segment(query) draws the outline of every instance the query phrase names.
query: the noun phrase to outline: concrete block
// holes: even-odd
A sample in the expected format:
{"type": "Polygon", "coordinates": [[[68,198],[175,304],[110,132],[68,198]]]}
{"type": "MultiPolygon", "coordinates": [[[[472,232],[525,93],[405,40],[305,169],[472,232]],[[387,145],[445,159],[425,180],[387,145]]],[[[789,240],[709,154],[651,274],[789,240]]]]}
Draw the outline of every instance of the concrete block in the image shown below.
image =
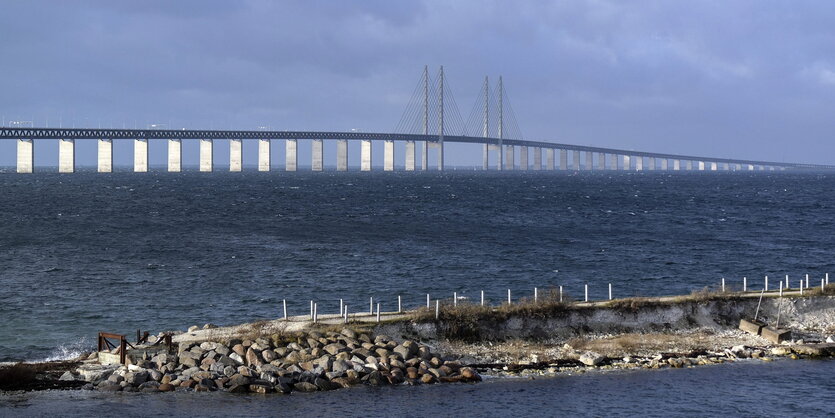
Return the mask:
{"type": "Polygon", "coordinates": [[[779,329],[768,326],[761,328],[760,333],[761,336],[766,339],[773,343],[778,344],[784,341],[791,339],[791,331],[784,329],[779,329]]]}
{"type": "Polygon", "coordinates": [[[766,324],[760,321],[749,320],[745,319],[740,319],[739,329],[754,335],[760,335],[762,328],[766,326],[766,324]]]}

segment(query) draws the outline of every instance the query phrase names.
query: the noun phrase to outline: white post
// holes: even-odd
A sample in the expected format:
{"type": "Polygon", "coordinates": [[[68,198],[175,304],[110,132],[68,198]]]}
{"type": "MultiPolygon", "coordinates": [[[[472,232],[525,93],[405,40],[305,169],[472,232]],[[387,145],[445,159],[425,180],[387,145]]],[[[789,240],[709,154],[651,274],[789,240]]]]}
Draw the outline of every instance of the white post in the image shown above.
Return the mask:
{"type": "Polygon", "coordinates": [[[507,294],[507,300],[509,306],[511,303],[511,291],[512,290],[508,289],[507,294]]]}
{"type": "Polygon", "coordinates": [[[746,292],[747,290],[747,277],[743,277],[743,292],[746,292]]]}
{"type": "Polygon", "coordinates": [[[725,280],[724,276],[721,280],[721,289],[724,294],[725,291],[725,280]]]}
{"type": "Polygon", "coordinates": [[[481,306],[484,306],[484,292],[482,289],[481,294],[481,306]]]}
{"type": "Polygon", "coordinates": [[[310,300],[310,318],[312,321],[313,317],[314,304],[313,300],[310,300]]]}
{"type": "Polygon", "coordinates": [[[283,308],[284,320],[286,321],[288,318],[287,312],[286,299],[283,299],[283,308]]]}
{"type": "Polygon", "coordinates": [[[780,297],[783,297],[783,281],[780,282],[780,287],[779,291],[780,297]]]}
{"type": "Polygon", "coordinates": [[[559,287],[559,300],[561,304],[563,301],[563,287],[561,284],[559,287]]]}
{"type": "Polygon", "coordinates": [[[588,284],[585,284],[584,286],[585,302],[587,302],[589,301],[588,294],[588,284]]]}
{"type": "Polygon", "coordinates": [[[313,322],[316,323],[318,318],[317,307],[318,309],[318,303],[314,303],[313,318],[313,322]]]}
{"type": "Polygon", "coordinates": [[[612,294],[612,285],[610,282],[608,285],[608,299],[611,300],[613,299],[612,294]]]}
{"type": "Polygon", "coordinates": [[[534,301],[535,303],[538,302],[538,290],[535,286],[534,291],[534,301]]]}
{"type": "Polygon", "coordinates": [[[439,318],[439,302],[440,301],[436,300],[435,309],[435,317],[437,321],[439,318]]]}
{"type": "Polygon", "coordinates": [[[428,293],[426,296],[426,306],[428,310],[430,307],[430,296],[428,293]]]}
{"type": "Polygon", "coordinates": [[[348,321],[348,304],[344,305],[344,322],[347,323],[348,321]]]}
{"type": "Polygon", "coordinates": [[[372,315],[374,314],[374,306],[373,301],[373,297],[374,296],[370,297],[370,307],[369,314],[372,315]]]}
{"type": "Polygon", "coordinates": [[[398,313],[401,313],[402,311],[402,302],[401,297],[402,296],[398,295],[398,313]]]}
{"type": "Polygon", "coordinates": [[[339,306],[340,315],[342,314],[343,310],[343,299],[340,299],[339,302],[340,303],[339,306]]]}
{"type": "Polygon", "coordinates": [[[377,306],[377,312],[376,310],[377,321],[379,324],[380,320],[380,304],[378,301],[377,306]]]}
{"type": "Polygon", "coordinates": [[[453,302],[453,306],[456,307],[457,307],[457,292],[454,292],[453,302]]]}
{"type": "Polygon", "coordinates": [[[764,278],[764,287],[765,291],[768,291],[769,289],[768,282],[768,278],[767,274],[764,278]]]}
{"type": "Polygon", "coordinates": [[[806,274],[805,277],[806,281],[805,285],[807,289],[808,288],[810,287],[809,277],[809,274],[806,274]]]}

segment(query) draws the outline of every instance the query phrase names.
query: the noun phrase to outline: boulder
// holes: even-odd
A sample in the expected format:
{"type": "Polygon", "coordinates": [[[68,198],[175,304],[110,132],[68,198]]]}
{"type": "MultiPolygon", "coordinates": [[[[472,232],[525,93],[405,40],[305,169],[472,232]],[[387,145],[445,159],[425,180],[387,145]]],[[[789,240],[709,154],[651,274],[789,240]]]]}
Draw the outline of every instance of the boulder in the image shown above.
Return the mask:
{"type": "Polygon", "coordinates": [[[275,352],[276,351],[274,351],[270,349],[266,349],[261,352],[261,355],[264,361],[264,362],[268,363],[273,361],[277,359],[278,358],[275,352]]]}
{"type": "Polygon", "coordinates": [[[231,385],[227,390],[227,392],[232,393],[245,393],[249,392],[248,385],[244,386],[238,385],[231,385]]]}
{"type": "Polygon", "coordinates": [[[347,350],[346,346],[340,343],[330,343],[332,344],[325,345],[322,349],[331,355],[335,355],[339,353],[347,350]]]}
{"type": "Polygon", "coordinates": [[[232,347],[232,351],[242,357],[246,356],[246,350],[243,346],[242,344],[237,344],[232,347]]]}
{"type": "Polygon", "coordinates": [[[129,385],[136,386],[140,385],[146,381],[149,376],[148,372],[142,371],[138,371],[136,372],[128,372],[125,376],[125,380],[129,385]]]}
{"type": "Polygon", "coordinates": [[[482,377],[478,374],[476,370],[470,367],[463,367],[459,370],[461,375],[466,381],[475,382],[482,381],[482,377]]]}
{"type": "Polygon", "coordinates": [[[436,377],[431,374],[428,373],[423,375],[420,379],[421,382],[425,384],[432,384],[437,382],[436,377]]]}
{"type": "Polygon", "coordinates": [[[323,378],[319,378],[315,379],[314,383],[319,389],[320,390],[325,391],[334,390],[340,388],[341,386],[323,378]]]}
{"type": "Polygon", "coordinates": [[[299,382],[294,384],[294,388],[296,391],[307,392],[314,392],[319,390],[318,386],[312,383],[308,382],[299,382]]]}
{"type": "Polygon", "coordinates": [[[158,390],[164,392],[170,392],[175,390],[175,386],[169,383],[163,383],[159,385],[158,390]]]}
{"type": "Polygon", "coordinates": [[[95,388],[100,391],[111,392],[120,391],[124,388],[118,383],[113,382],[108,380],[104,380],[99,383],[95,388]]]}
{"type": "Polygon", "coordinates": [[[159,382],[163,378],[163,374],[159,371],[151,369],[148,373],[149,373],[149,377],[151,380],[159,382]]]}
{"type": "Polygon", "coordinates": [[[256,350],[249,348],[246,353],[246,364],[252,366],[259,367],[264,364],[259,354],[256,350]]]}
{"type": "Polygon", "coordinates": [[[579,356],[579,361],[585,365],[594,367],[599,365],[603,363],[606,358],[595,352],[588,351],[579,356]]]}
{"type": "Polygon", "coordinates": [[[229,384],[232,385],[236,385],[245,386],[249,385],[251,380],[250,377],[245,376],[236,373],[229,378],[229,384]]]}
{"type": "Polygon", "coordinates": [[[249,385],[249,391],[253,393],[267,394],[268,393],[272,392],[272,386],[267,383],[255,383],[249,385]]]}
{"type": "Polygon", "coordinates": [[[60,376],[59,380],[62,381],[73,381],[75,380],[75,376],[69,371],[67,371],[60,376]]]}

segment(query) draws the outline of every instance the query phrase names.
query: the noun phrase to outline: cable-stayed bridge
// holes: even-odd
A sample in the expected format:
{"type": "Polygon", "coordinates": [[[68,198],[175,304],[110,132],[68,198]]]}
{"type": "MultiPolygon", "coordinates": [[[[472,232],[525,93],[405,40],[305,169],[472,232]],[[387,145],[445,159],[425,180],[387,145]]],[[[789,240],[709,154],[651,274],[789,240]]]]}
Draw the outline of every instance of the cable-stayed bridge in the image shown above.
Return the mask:
{"type": "Polygon", "coordinates": [[[430,170],[430,152],[435,151],[435,169],[442,170],[447,162],[444,153],[444,143],[481,144],[483,170],[612,170],[719,171],[834,170],[834,165],[775,162],[673,154],[576,145],[524,139],[500,77],[494,89],[486,77],[479,96],[467,118],[462,118],[442,68],[432,77],[426,67],[400,120],[391,133],[305,131],[113,129],[15,127],[0,127],[0,140],[17,140],[17,173],[30,173],[34,171],[34,140],[58,139],[58,172],[71,173],[76,170],[75,140],[97,140],[97,171],[110,173],[113,169],[113,140],[131,140],[134,144],[134,172],[147,172],[149,167],[148,141],[165,140],[168,145],[167,171],[182,172],[182,140],[199,140],[199,171],[214,171],[213,140],[228,140],[230,145],[229,171],[241,171],[243,167],[242,141],[247,140],[258,141],[258,171],[271,171],[274,167],[269,154],[274,141],[284,141],[285,151],[284,171],[298,170],[298,140],[309,140],[311,145],[310,167],[314,171],[324,171],[324,141],[336,143],[336,171],[349,171],[348,161],[349,143],[360,142],[360,171],[372,171],[372,141],[383,141],[383,170],[392,171],[397,167],[409,171],[430,170]],[[395,165],[395,142],[404,142],[405,154],[402,165],[395,165]]]}

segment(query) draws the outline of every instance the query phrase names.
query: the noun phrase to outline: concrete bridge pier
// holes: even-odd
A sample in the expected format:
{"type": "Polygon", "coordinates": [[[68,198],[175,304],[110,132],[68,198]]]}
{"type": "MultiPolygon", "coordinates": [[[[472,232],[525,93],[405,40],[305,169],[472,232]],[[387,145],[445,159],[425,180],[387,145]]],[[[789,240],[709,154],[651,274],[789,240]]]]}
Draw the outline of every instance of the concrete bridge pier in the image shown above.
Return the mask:
{"type": "Polygon", "coordinates": [[[656,158],[652,157],[649,157],[648,160],[648,165],[647,167],[648,171],[653,171],[657,169],[656,165],[657,161],[656,158]]]}
{"type": "Polygon", "coordinates": [[[59,139],[59,173],[73,173],[75,166],[75,143],[73,139],[59,139]]]}
{"type": "Polygon", "coordinates": [[[747,170],[750,171],[754,171],[754,165],[748,164],[747,166],[747,170]]]}
{"type": "Polygon", "coordinates": [[[384,171],[394,171],[394,140],[384,140],[384,171]]]}
{"type": "Polygon", "coordinates": [[[199,172],[213,172],[213,140],[209,139],[200,139],[199,158],[199,172]]]}
{"type": "Polygon", "coordinates": [[[177,139],[168,139],[168,151],[167,168],[168,172],[181,172],[181,161],[182,157],[181,146],[181,140],[177,139]]]}
{"type": "Polygon", "coordinates": [[[428,168],[428,163],[429,143],[426,141],[422,141],[421,144],[421,170],[425,172],[428,168]]]}
{"type": "Polygon", "coordinates": [[[616,154],[610,154],[610,169],[616,171],[618,168],[618,155],[616,154]]]}
{"type": "Polygon", "coordinates": [[[406,141],[405,146],[405,171],[415,171],[415,141],[406,141]]]}
{"type": "Polygon", "coordinates": [[[230,139],[229,143],[230,147],[230,172],[242,172],[242,141],[239,139],[230,139]]]}
{"type": "Polygon", "coordinates": [[[511,146],[505,146],[505,150],[504,167],[505,170],[513,170],[515,165],[514,146],[510,145],[511,146]]]}
{"type": "Polygon", "coordinates": [[[34,165],[34,140],[30,139],[17,139],[17,154],[16,169],[17,173],[33,173],[34,165]]]}
{"type": "Polygon", "coordinates": [[[572,152],[572,170],[578,171],[581,169],[580,164],[580,151],[576,150],[572,152]]]}
{"type": "Polygon", "coordinates": [[[673,170],[675,171],[679,171],[681,168],[681,160],[676,159],[674,160],[673,161],[673,170]]]}
{"type": "Polygon", "coordinates": [[[685,163],[685,170],[688,171],[692,171],[694,166],[692,160],[686,160],[685,163]]]}
{"type": "Polygon", "coordinates": [[[600,171],[602,171],[606,170],[606,154],[604,153],[598,153],[598,167],[600,171]]]}
{"type": "Polygon", "coordinates": [[[259,139],[258,144],[258,171],[268,172],[271,168],[271,154],[270,156],[271,143],[270,139],[259,139]]]}
{"type": "Polygon", "coordinates": [[[717,171],[718,167],[718,164],[715,162],[710,162],[710,170],[713,171],[717,171]]]}
{"type": "Polygon", "coordinates": [[[724,171],[730,171],[730,164],[726,162],[721,164],[721,169],[724,171]]]}
{"type": "Polygon", "coordinates": [[[97,139],[97,172],[104,173],[108,173],[112,172],[112,140],[108,139],[97,139]]]}
{"type": "Polygon", "coordinates": [[[591,152],[586,151],[585,154],[585,165],[584,169],[588,171],[594,170],[593,169],[593,153],[591,152]]]}
{"type": "Polygon", "coordinates": [[[297,140],[293,139],[288,139],[285,143],[285,171],[297,171],[298,160],[297,155],[297,140]]]}
{"type": "Polygon", "coordinates": [[[371,171],[372,161],[372,149],[370,140],[361,140],[361,171],[371,171]]]}
{"type": "Polygon", "coordinates": [[[534,171],[538,171],[542,170],[542,148],[538,147],[533,148],[533,169],[534,171]]]}
{"type": "Polygon", "coordinates": [[[643,157],[639,156],[636,156],[635,159],[635,170],[638,171],[643,171],[643,157]]]}
{"type": "Polygon", "coordinates": [[[668,171],[668,159],[664,158],[662,159],[661,160],[661,168],[659,168],[663,171],[668,171]]]}
{"type": "Polygon", "coordinates": [[[311,170],[319,172],[323,171],[324,164],[323,149],[323,140],[319,139],[315,139],[311,141],[311,170]]]}
{"type": "MultiPolygon", "coordinates": [[[[347,140],[337,140],[337,171],[348,171],[348,144],[347,140]]],[[[423,144],[425,145],[425,141],[423,144]]]]}
{"type": "Polygon", "coordinates": [[[442,141],[437,143],[436,142],[437,154],[437,168],[440,172],[444,170],[444,161],[445,163],[444,156],[444,145],[442,141]]]}
{"type": "Polygon", "coordinates": [[[623,162],[622,166],[623,170],[628,171],[631,169],[631,165],[630,156],[628,155],[623,155],[623,162]]]}
{"type": "Polygon", "coordinates": [[[734,169],[736,171],[741,171],[742,169],[742,165],[740,164],[735,164],[734,169]]]}
{"type": "Polygon", "coordinates": [[[148,139],[134,139],[134,172],[148,172],[148,139]]]}
{"type": "Polygon", "coordinates": [[[560,149],[559,152],[560,152],[559,167],[560,170],[567,170],[568,168],[568,162],[567,150],[563,149],[560,149]]]}
{"type": "Polygon", "coordinates": [[[528,147],[526,146],[521,146],[519,147],[520,153],[520,170],[525,171],[529,170],[529,165],[528,158],[529,156],[528,151],[528,147]]]}
{"type": "Polygon", "coordinates": [[[705,169],[705,162],[703,161],[698,161],[698,171],[704,171],[705,169]]]}
{"type": "Polygon", "coordinates": [[[484,143],[486,144],[483,144],[483,160],[482,169],[486,172],[489,168],[489,148],[490,150],[489,144],[484,143]]]}
{"type": "Polygon", "coordinates": [[[549,171],[551,171],[555,170],[555,159],[554,157],[555,149],[551,148],[547,148],[545,149],[546,157],[546,165],[545,169],[549,171]]]}

